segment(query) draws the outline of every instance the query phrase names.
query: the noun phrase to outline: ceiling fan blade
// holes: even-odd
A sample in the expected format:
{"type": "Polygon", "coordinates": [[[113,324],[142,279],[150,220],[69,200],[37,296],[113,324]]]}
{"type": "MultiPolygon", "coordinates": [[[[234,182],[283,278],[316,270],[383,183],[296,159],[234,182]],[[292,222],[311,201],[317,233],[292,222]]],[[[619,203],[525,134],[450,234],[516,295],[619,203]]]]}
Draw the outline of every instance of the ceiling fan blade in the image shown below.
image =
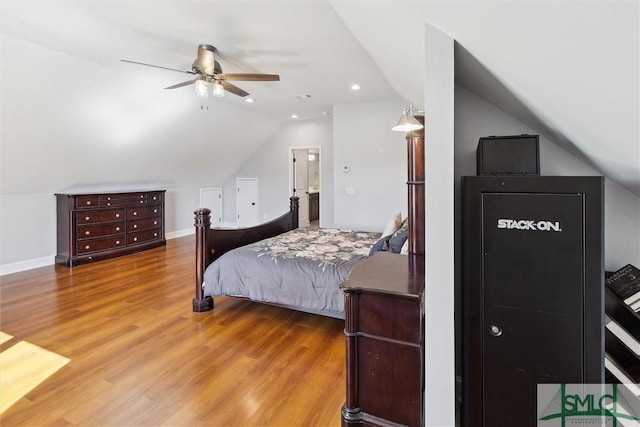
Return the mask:
{"type": "Polygon", "coordinates": [[[215,47],[206,44],[202,44],[198,46],[196,64],[197,62],[197,70],[204,74],[209,75],[213,75],[215,71],[215,61],[214,57],[215,47]]]}
{"type": "Polygon", "coordinates": [[[187,81],[183,82],[164,88],[166,89],[173,89],[185,86],[187,86],[196,82],[199,78],[200,77],[187,81]]]}
{"type": "Polygon", "coordinates": [[[249,95],[249,93],[238,87],[234,85],[223,80],[219,81],[225,90],[241,97],[245,97],[245,96],[249,95]]]}
{"type": "Polygon", "coordinates": [[[196,73],[192,71],[182,70],[172,68],[161,66],[144,63],[129,60],[121,59],[121,62],[131,63],[134,64],[146,66],[156,68],[164,69],[178,72],[190,74],[196,74],[196,73]]]}
{"type": "Polygon", "coordinates": [[[279,75],[275,74],[239,73],[225,73],[215,76],[221,80],[242,81],[280,81],[279,75]]]}

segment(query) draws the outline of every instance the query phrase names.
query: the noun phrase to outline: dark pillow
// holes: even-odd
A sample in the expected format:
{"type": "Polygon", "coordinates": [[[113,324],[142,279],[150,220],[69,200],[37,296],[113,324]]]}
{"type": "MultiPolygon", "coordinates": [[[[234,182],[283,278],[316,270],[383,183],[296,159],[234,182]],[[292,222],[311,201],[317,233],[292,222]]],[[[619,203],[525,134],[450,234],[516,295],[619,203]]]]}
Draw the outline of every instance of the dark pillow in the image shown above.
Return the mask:
{"type": "Polygon", "coordinates": [[[370,256],[379,251],[387,251],[388,249],[388,240],[389,240],[391,236],[383,236],[374,244],[370,250],[369,255],[370,256]]]}
{"type": "Polygon", "coordinates": [[[408,220],[405,220],[401,226],[390,238],[388,244],[389,248],[388,251],[390,252],[400,254],[402,247],[407,239],[408,231],[408,220]]]}

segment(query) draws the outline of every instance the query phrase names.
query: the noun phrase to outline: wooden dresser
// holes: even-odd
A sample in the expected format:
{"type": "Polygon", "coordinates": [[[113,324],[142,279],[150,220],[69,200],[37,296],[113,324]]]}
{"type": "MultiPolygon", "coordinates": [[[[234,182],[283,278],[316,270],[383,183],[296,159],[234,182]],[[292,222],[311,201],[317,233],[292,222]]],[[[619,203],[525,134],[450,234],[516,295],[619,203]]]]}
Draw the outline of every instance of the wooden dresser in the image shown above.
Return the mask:
{"type": "Polygon", "coordinates": [[[93,193],[87,192],[77,193],[73,192],[57,194],[57,254],[55,258],[56,264],[72,266],[132,253],[166,244],[164,229],[164,200],[165,190],[145,191],[99,192],[93,193]]]}
{"type": "Polygon", "coordinates": [[[345,294],[345,323],[347,371],[346,402],[342,409],[342,426],[358,425],[371,426],[395,426],[399,425],[418,426],[423,425],[424,373],[424,307],[423,303],[424,283],[424,257],[378,252],[373,256],[358,263],[341,287],[345,294]]]}

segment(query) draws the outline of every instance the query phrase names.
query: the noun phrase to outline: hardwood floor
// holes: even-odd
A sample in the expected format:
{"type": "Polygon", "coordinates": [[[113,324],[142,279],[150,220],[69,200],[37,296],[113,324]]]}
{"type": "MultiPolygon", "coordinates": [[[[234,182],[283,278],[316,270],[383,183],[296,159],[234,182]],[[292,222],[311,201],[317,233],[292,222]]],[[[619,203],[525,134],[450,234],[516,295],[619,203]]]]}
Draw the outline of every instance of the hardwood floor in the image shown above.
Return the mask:
{"type": "Polygon", "coordinates": [[[1,426],[197,426],[339,426],[345,391],[344,321],[226,297],[216,297],[214,312],[192,313],[191,306],[194,290],[194,238],[190,236],[167,241],[167,246],[128,256],[72,268],[50,266],[1,277],[1,330],[13,337],[0,345],[2,352],[25,340],[69,359],[68,363],[15,403],[0,416],[1,426]]]}

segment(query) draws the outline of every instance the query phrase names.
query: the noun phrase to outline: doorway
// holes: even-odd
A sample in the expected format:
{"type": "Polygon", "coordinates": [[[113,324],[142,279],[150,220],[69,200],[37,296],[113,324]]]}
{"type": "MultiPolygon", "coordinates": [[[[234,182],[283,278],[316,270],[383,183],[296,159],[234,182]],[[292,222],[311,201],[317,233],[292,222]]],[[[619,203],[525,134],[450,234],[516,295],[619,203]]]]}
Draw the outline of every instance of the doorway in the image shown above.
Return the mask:
{"type": "Polygon", "coordinates": [[[321,164],[320,147],[309,147],[297,148],[290,148],[289,156],[291,165],[289,174],[290,178],[289,182],[290,194],[299,197],[299,227],[319,226],[320,218],[320,176],[321,164]]]}

